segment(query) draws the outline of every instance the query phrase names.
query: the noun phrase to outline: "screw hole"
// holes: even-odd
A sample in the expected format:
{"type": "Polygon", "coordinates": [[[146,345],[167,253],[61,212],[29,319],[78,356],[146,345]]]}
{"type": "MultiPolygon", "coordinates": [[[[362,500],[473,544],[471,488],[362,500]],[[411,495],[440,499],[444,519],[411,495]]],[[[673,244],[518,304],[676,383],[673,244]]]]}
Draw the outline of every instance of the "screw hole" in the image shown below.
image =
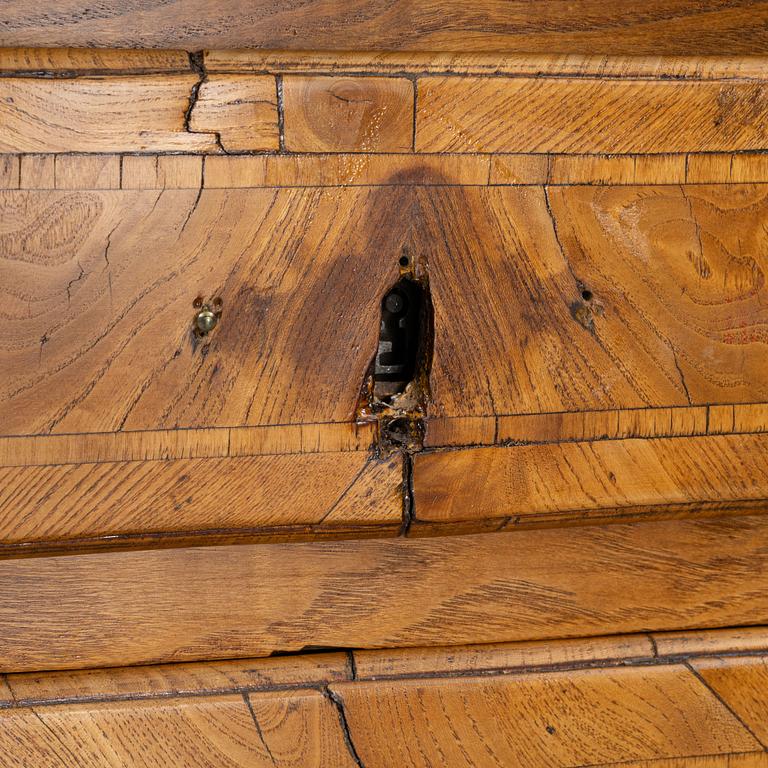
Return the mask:
{"type": "Polygon", "coordinates": [[[203,298],[199,296],[193,300],[193,307],[196,308],[200,308],[203,304],[203,298]]]}
{"type": "Polygon", "coordinates": [[[591,301],[593,297],[593,295],[591,291],[586,289],[581,292],[582,297],[584,301],[591,301]]]}
{"type": "Polygon", "coordinates": [[[408,256],[404,255],[399,258],[399,265],[402,267],[406,267],[409,265],[410,261],[408,256]]]}
{"type": "Polygon", "coordinates": [[[215,297],[212,302],[214,307],[218,308],[222,307],[223,303],[223,300],[219,297],[215,297]]]}

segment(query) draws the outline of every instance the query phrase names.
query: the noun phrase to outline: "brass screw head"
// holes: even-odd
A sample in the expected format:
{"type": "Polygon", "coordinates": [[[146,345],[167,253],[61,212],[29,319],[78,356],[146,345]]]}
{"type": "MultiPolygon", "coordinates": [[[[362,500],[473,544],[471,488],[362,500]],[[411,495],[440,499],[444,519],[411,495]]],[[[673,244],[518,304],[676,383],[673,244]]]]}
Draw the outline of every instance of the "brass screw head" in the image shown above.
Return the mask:
{"type": "Polygon", "coordinates": [[[202,334],[206,334],[213,330],[216,326],[218,321],[218,316],[207,307],[203,307],[197,314],[195,318],[195,324],[198,331],[202,334]]]}

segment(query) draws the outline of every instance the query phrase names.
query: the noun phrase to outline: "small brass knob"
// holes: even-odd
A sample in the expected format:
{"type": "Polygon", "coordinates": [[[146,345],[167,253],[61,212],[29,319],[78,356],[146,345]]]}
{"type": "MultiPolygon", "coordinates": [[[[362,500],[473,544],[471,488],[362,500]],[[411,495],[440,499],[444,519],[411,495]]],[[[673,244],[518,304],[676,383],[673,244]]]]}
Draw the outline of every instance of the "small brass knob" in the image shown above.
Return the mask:
{"type": "Polygon", "coordinates": [[[208,333],[214,329],[218,322],[218,316],[208,308],[204,307],[197,314],[195,318],[195,324],[198,331],[203,335],[208,333]]]}

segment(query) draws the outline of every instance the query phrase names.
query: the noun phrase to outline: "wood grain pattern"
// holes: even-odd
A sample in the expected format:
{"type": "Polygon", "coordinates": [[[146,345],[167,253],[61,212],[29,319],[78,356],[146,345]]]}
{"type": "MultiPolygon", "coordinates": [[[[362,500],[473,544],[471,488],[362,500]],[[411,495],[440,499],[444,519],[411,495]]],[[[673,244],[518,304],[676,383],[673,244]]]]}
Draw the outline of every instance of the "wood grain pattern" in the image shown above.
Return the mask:
{"type": "Polygon", "coordinates": [[[768,58],[760,55],[730,56],[720,52],[715,56],[693,55],[648,55],[644,56],[592,55],[581,53],[519,53],[455,50],[450,51],[344,50],[288,50],[240,49],[236,50],[208,50],[204,52],[204,69],[210,73],[268,73],[377,74],[428,74],[562,76],[613,78],[667,78],[701,80],[740,79],[764,79],[768,58]]]}
{"type": "Polygon", "coordinates": [[[766,749],[768,749],[768,703],[765,693],[768,682],[768,656],[763,655],[759,657],[736,659],[714,658],[694,660],[691,666],[711,688],[747,727],[766,749]]]}
{"type": "Polygon", "coordinates": [[[763,402],[766,392],[764,283],[766,197],[761,187],[735,185],[726,187],[518,188],[446,188],[417,191],[420,209],[431,237],[424,237],[413,250],[427,255],[435,319],[431,416],[472,416],[718,403],[763,402]]]}
{"type": "Polygon", "coordinates": [[[0,80],[0,152],[83,152],[158,151],[217,152],[215,136],[189,133],[185,127],[185,112],[188,108],[192,89],[199,79],[195,74],[182,75],[165,74],[137,76],[61,79],[8,77],[0,80]]]}
{"type": "MultiPolygon", "coordinates": [[[[274,766],[247,702],[241,695],[171,700],[45,707],[38,710],[9,710],[0,712],[0,742],[4,756],[0,761],[2,765],[90,766],[119,766],[132,765],[155,766],[274,766]]],[[[321,719],[329,722],[335,713],[318,693],[309,693],[296,696],[296,711],[287,728],[296,736],[308,737],[321,719]]],[[[254,697],[264,719],[277,717],[287,705],[269,693],[254,697]]],[[[337,738],[341,745],[338,756],[343,757],[344,746],[339,732],[337,738]]],[[[278,738],[286,736],[278,726],[278,738]]]]}
{"type": "Polygon", "coordinates": [[[4,379],[0,416],[5,434],[19,434],[352,421],[364,376],[376,347],[380,297],[399,276],[398,260],[407,233],[391,224],[390,211],[399,202],[397,190],[324,191],[260,190],[164,190],[159,191],[6,193],[0,272],[9,327],[0,344],[0,361],[12,374],[4,379]],[[198,340],[192,332],[197,297],[223,300],[221,323],[208,338],[198,340]]]}
{"type": "Polygon", "coordinates": [[[570,513],[573,519],[651,508],[683,506],[692,509],[710,502],[725,510],[731,502],[736,509],[751,501],[756,509],[768,504],[768,435],[743,435],[657,439],[634,439],[472,449],[415,455],[413,476],[415,513],[418,520],[440,522],[509,517],[517,524],[553,515],[560,521],[570,513]]]}
{"type": "MultiPolygon", "coordinates": [[[[375,680],[396,677],[447,676],[453,674],[471,675],[490,671],[565,665],[577,666],[582,663],[613,665],[632,659],[648,659],[654,656],[653,647],[649,637],[642,634],[596,638],[586,638],[518,643],[462,646],[354,651],[356,680],[375,680]]],[[[682,633],[687,637],[697,633],[682,633]]],[[[762,640],[767,639],[762,629],[762,640]]]]}
{"type": "Polygon", "coordinates": [[[351,736],[364,765],[453,766],[519,766],[542,765],[583,766],[658,759],[760,751],[760,745],[722,703],[681,664],[662,667],[592,670],[484,678],[392,681],[371,683],[339,684],[332,688],[343,701],[351,736]],[[390,737],[396,730],[403,734],[398,739],[390,737]]]}
{"type": "Polygon", "coordinates": [[[391,530],[400,525],[402,514],[402,459],[397,455],[385,461],[374,460],[366,452],[348,452],[239,458],[125,462],[6,468],[0,469],[0,537],[3,546],[22,543],[168,533],[256,533],[260,529],[276,530],[282,527],[340,528],[360,526],[382,526],[391,530]]]}
{"type": "Polygon", "coordinates": [[[124,73],[144,74],[153,73],[182,73],[191,71],[189,55],[185,51],[163,50],[143,50],[92,48],[69,48],[65,47],[43,48],[25,47],[27,48],[0,48],[0,72],[6,73],[39,75],[43,73],[72,74],[86,75],[124,73]]]}
{"type": "Polygon", "coordinates": [[[283,78],[282,84],[285,121],[285,145],[287,150],[297,152],[397,152],[410,151],[413,145],[413,120],[414,98],[412,81],[403,78],[357,77],[310,77],[289,75],[283,78]]]}
{"type": "Polygon", "coordinates": [[[768,148],[768,89],[764,83],[613,81],[558,78],[516,78],[431,77],[419,79],[415,149],[424,152],[460,151],[479,152],[667,153],[671,152],[757,150],[768,148]]]}
{"type": "Polygon", "coordinates": [[[267,655],[311,646],[364,648],[479,643],[768,623],[767,556],[768,522],[761,516],[701,521],[685,520],[440,538],[212,547],[21,559],[0,561],[0,665],[9,672],[267,655]]]}
{"type": "Polygon", "coordinates": [[[8,694],[0,700],[11,702],[17,706],[26,706],[94,700],[117,699],[130,699],[201,694],[218,694],[276,688],[301,688],[324,685],[351,679],[348,655],[339,653],[309,654],[311,655],[214,662],[209,662],[52,672],[37,672],[8,675],[3,683],[8,694]]]}
{"type": "Polygon", "coordinates": [[[0,25],[4,45],[99,46],[203,49],[247,47],[334,50],[371,49],[491,51],[656,54],[663,53],[712,54],[768,52],[768,37],[765,30],[768,12],[757,0],[733,0],[725,4],[703,4],[689,0],[654,0],[641,6],[608,4],[601,0],[580,0],[568,4],[513,0],[502,5],[486,0],[468,6],[464,0],[395,0],[383,4],[380,0],[327,1],[313,0],[296,7],[276,5],[270,0],[223,0],[212,5],[204,0],[178,0],[170,5],[159,0],[140,0],[129,5],[112,0],[86,15],[83,0],[61,0],[54,11],[37,13],[23,0],[8,0],[0,13],[0,25]]]}
{"type": "Polygon", "coordinates": [[[201,189],[202,183],[203,157],[183,155],[159,155],[155,156],[131,155],[121,157],[121,189],[201,189]]]}
{"type": "Polygon", "coordinates": [[[709,654],[727,654],[752,652],[768,648],[768,639],[765,627],[740,627],[718,630],[705,630],[697,632],[677,632],[655,633],[652,636],[658,655],[663,656],[709,654]]]}
{"type": "Polygon", "coordinates": [[[199,88],[196,101],[190,114],[189,125],[191,131],[217,134],[225,151],[275,151],[279,149],[279,138],[276,83],[274,77],[264,76],[257,77],[245,75],[220,75],[206,78],[199,88]]]}

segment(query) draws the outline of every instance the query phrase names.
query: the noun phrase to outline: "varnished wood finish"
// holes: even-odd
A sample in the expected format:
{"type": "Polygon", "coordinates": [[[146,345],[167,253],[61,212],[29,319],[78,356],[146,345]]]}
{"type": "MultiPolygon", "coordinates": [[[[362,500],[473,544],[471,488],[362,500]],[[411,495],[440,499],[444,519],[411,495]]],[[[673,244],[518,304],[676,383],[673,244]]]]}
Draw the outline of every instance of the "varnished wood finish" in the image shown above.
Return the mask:
{"type": "Polygon", "coordinates": [[[459,680],[443,679],[344,684],[332,687],[342,699],[352,739],[364,765],[453,766],[521,766],[552,764],[569,766],[602,765],[627,761],[757,752],[761,747],[736,718],[682,664],[664,667],[581,671],[459,680]],[[394,740],[390,735],[401,728],[402,737],[394,740]]]}
{"type": "Polygon", "coordinates": [[[418,151],[625,153],[640,152],[652,153],[702,151],[755,150],[768,146],[765,124],[768,113],[768,92],[762,83],[672,82],[649,83],[634,81],[614,82],[578,79],[496,78],[420,78],[416,124],[416,147],[418,151]]]}
{"type": "Polygon", "coordinates": [[[684,629],[768,622],[765,583],[768,523],[760,516],[722,520],[658,522],[427,539],[403,539],[331,543],[283,544],[112,553],[0,561],[0,664],[9,671],[238,657],[299,649],[307,646],[368,648],[526,640],[633,631],[684,629]]]}
{"type": "Polygon", "coordinates": [[[764,747],[768,749],[768,701],[764,695],[768,684],[768,656],[763,655],[753,658],[730,659],[724,658],[713,658],[694,660],[691,665],[704,681],[751,731],[764,747]]]}
{"type": "Polygon", "coordinates": [[[224,151],[275,151],[279,149],[279,138],[276,84],[274,78],[231,75],[222,75],[204,79],[197,93],[197,98],[190,114],[189,127],[191,131],[217,134],[224,151]]]}
{"type": "Polygon", "coordinates": [[[336,191],[244,190],[7,193],[2,283],[15,286],[6,303],[14,325],[2,345],[6,376],[1,407],[5,434],[268,424],[351,420],[375,345],[379,299],[398,276],[398,258],[405,247],[429,275],[436,320],[430,415],[465,416],[764,401],[768,396],[760,268],[766,203],[762,186],[685,188],[565,189],[390,188],[336,191]],[[207,340],[195,340],[190,331],[196,297],[224,299],[222,323],[207,340]],[[327,284],[344,300],[344,313],[328,302],[327,284]],[[654,235],[637,240],[636,227],[654,235]],[[29,249],[45,252],[30,261],[29,249]]]}
{"type": "Polygon", "coordinates": [[[398,259],[407,233],[386,223],[398,195],[366,190],[346,194],[282,190],[204,191],[162,190],[108,193],[17,193],[5,200],[4,256],[0,268],[11,326],[0,345],[0,359],[11,375],[4,378],[0,418],[4,434],[353,421],[360,389],[376,345],[380,296],[398,279],[398,259]],[[193,336],[194,301],[222,299],[222,321],[208,338],[193,336]]]}
{"type": "Polygon", "coordinates": [[[398,455],[380,463],[365,452],[347,452],[163,461],[109,462],[0,469],[0,508],[3,512],[0,536],[3,545],[148,534],[250,533],[254,535],[263,530],[275,532],[283,527],[341,530],[372,525],[392,531],[400,525],[402,514],[402,461],[398,455]]]}
{"type": "Polygon", "coordinates": [[[697,505],[716,504],[723,509],[751,503],[758,509],[768,497],[768,435],[743,435],[658,439],[640,439],[486,448],[424,454],[415,457],[414,486],[416,518],[430,523],[506,517],[516,524],[554,517],[559,520],[635,512],[650,508],[683,506],[694,511],[697,505]]]}
{"type": "Polygon", "coordinates": [[[0,83],[0,152],[218,151],[214,136],[203,134],[192,134],[185,129],[185,112],[188,107],[191,91],[199,78],[193,74],[162,74],[137,76],[63,79],[31,78],[3,78],[0,83]]]}
{"type": "Polygon", "coordinates": [[[289,151],[308,152],[399,152],[410,151],[413,145],[414,107],[414,85],[406,78],[346,77],[306,77],[290,75],[282,79],[285,127],[285,146],[289,151]]]}
{"type": "Polygon", "coordinates": [[[11,0],[4,5],[0,18],[4,45],[99,46],[202,49],[243,47],[342,50],[353,49],[451,51],[481,51],[629,53],[633,54],[686,53],[695,55],[735,53],[751,54],[768,52],[765,26],[768,15],[763,5],[755,0],[734,0],[725,4],[703,5],[693,0],[657,0],[641,5],[617,5],[599,0],[581,0],[564,5],[550,1],[516,0],[501,5],[485,0],[469,5],[463,0],[394,0],[312,1],[297,7],[276,5],[270,0],[224,0],[213,5],[201,0],[180,0],[169,5],[158,0],[143,0],[127,6],[114,0],[99,7],[98,12],[86,13],[83,0],[62,0],[51,14],[36,14],[24,0],[11,0]]]}

